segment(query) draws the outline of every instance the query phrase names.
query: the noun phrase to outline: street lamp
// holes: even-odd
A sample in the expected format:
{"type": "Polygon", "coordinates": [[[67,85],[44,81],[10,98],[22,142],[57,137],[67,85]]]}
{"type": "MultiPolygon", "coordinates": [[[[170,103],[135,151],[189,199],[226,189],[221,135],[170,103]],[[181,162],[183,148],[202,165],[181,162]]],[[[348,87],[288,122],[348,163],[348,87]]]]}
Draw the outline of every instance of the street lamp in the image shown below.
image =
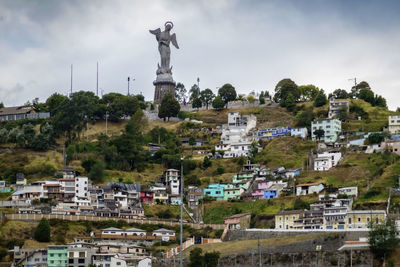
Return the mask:
{"type": "Polygon", "coordinates": [[[183,174],[183,168],[184,158],[182,155],[181,160],[181,194],[180,213],[180,267],[184,266],[183,265],[183,241],[182,243],[183,237],[183,192],[184,186],[183,181],[184,183],[183,174]]]}

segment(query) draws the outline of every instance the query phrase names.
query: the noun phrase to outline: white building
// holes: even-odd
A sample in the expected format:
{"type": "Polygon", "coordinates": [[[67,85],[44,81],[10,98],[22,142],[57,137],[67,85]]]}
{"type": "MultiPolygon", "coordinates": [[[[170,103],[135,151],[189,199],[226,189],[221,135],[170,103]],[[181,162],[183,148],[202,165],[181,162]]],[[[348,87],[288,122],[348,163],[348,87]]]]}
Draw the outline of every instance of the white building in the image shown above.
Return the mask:
{"type": "Polygon", "coordinates": [[[167,186],[169,186],[170,192],[170,193],[174,195],[178,195],[180,191],[179,171],[175,169],[169,169],[164,172],[164,180],[167,186]]]}
{"type": "Polygon", "coordinates": [[[352,186],[354,187],[347,187],[339,188],[338,190],[339,194],[344,195],[346,195],[352,197],[357,197],[358,195],[358,187],[356,186],[352,186]]]}
{"type": "Polygon", "coordinates": [[[215,148],[216,151],[224,151],[224,153],[223,157],[225,158],[244,157],[249,157],[250,155],[251,150],[252,142],[240,142],[242,143],[222,144],[216,145],[215,148]]]}
{"type": "Polygon", "coordinates": [[[388,129],[391,134],[395,134],[400,133],[400,115],[396,115],[392,116],[389,116],[388,119],[389,123],[388,125],[388,129]]]}
{"type": "Polygon", "coordinates": [[[325,153],[317,154],[317,156],[314,160],[314,170],[319,171],[324,171],[328,170],[337,165],[342,156],[340,152],[323,152],[325,153]]]}
{"type": "Polygon", "coordinates": [[[330,103],[328,117],[330,120],[339,114],[341,110],[345,109],[345,110],[349,111],[349,101],[347,100],[337,100],[331,99],[329,105],[330,103]]]}
{"type": "Polygon", "coordinates": [[[221,140],[221,144],[230,144],[234,143],[245,142],[254,140],[254,138],[250,131],[256,128],[257,120],[254,115],[241,115],[237,112],[230,112],[228,115],[228,125],[223,125],[222,129],[221,140]]]}
{"type": "Polygon", "coordinates": [[[89,180],[88,182],[88,177],[76,177],[75,180],[75,196],[79,198],[87,198],[89,197],[88,190],[88,186],[89,180]]]}
{"type": "Polygon", "coordinates": [[[152,232],[153,236],[160,236],[162,237],[162,241],[169,241],[170,239],[170,237],[175,237],[175,233],[174,231],[162,228],[159,229],[152,232]]]}
{"type": "Polygon", "coordinates": [[[324,188],[324,185],[321,183],[309,183],[307,184],[300,184],[296,186],[296,194],[297,196],[304,195],[313,194],[314,192],[317,193],[321,192],[324,188]]]}
{"type": "Polygon", "coordinates": [[[300,137],[304,139],[308,137],[308,132],[307,128],[292,128],[290,132],[291,136],[300,137]]]}

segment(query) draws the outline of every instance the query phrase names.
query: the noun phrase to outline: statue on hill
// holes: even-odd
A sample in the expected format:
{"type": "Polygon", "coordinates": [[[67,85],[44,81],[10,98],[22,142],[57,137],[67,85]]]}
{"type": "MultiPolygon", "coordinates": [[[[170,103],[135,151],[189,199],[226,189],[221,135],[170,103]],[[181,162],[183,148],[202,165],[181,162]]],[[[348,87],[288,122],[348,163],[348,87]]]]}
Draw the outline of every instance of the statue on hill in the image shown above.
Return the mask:
{"type": "Polygon", "coordinates": [[[158,49],[160,54],[161,60],[161,67],[158,63],[157,75],[159,74],[163,74],[167,73],[169,74],[173,73],[171,71],[172,67],[170,67],[170,54],[171,52],[170,47],[170,43],[172,43],[178,50],[179,48],[176,38],[176,33],[170,34],[170,32],[173,27],[173,23],[169,21],[168,20],[165,24],[165,30],[161,31],[160,27],[154,30],[150,30],[150,33],[154,34],[158,43],[158,49]]]}

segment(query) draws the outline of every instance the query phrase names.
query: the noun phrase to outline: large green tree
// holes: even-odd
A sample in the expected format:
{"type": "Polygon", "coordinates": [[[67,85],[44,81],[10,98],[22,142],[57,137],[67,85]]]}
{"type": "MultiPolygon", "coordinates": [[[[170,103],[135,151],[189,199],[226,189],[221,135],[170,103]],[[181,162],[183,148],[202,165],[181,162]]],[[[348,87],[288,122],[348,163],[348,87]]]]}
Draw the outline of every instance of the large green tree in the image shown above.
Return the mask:
{"type": "Polygon", "coordinates": [[[349,96],[346,90],[342,89],[337,89],[333,91],[332,96],[336,99],[347,99],[349,96]]]}
{"type": "Polygon", "coordinates": [[[226,105],[229,103],[227,102],[233,101],[236,99],[237,95],[235,88],[231,84],[227,83],[228,84],[225,84],[221,87],[220,87],[218,91],[218,95],[222,98],[226,105]]]}
{"type": "Polygon", "coordinates": [[[299,89],[295,82],[290,79],[287,78],[280,81],[278,83],[275,88],[275,92],[274,99],[275,102],[280,103],[281,106],[285,106],[286,102],[286,99],[289,93],[291,93],[296,101],[299,100],[301,94],[299,89]]]}
{"type": "Polygon", "coordinates": [[[205,104],[206,108],[207,110],[210,103],[211,105],[213,98],[214,100],[215,96],[211,89],[207,89],[201,91],[200,94],[200,98],[204,106],[205,104]]]}
{"type": "Polygon", "coordinates": [[[159,118],[166,119],[169,121],[169,118],[172,117],[176,117],[178,114],[180,110],[180,106],[178,101],[170,94],[168,94],[164,96],[159,107],[159,111],[158,114],[159,118]]]}
{"type": "Polygon", "coordinates": [[[301,97],[300,95],[300,100],[303,101],[314,101],[315,99],[315,98],[319,92],[319,88],[314,85],[310,84],[308,85],[304,85],[298,86],[298,88],[300,91],[301,97]]]}
{"type": "Polygon", "coordinates": [[[184,85],[183,83],[178,82],[175,87],[175,97],[179,102],[183,103],[185,99],[187,102],[187,90],[184,85]]]}
{"type": "Polygon", "coordinates": [[[321,89],[316,98],[315,97],[314,105],[317,107],[324,106],[328,102],[325,92],[321,89]]]}
{"type": "Polygon", "coordinates": [[[202,102],[200,98],[196,98],[192,100],[192,106],[193,108],[197,108],[198,109],[202,107],[202,102]]]}
{"type": "Polygon", "coordinates": [[[379,260],[380,262],[384,263],[386,257],[388,259],[398,246],[400,242],[399,238],[397,238],[398,232],[394,220],[388,219],[383,223],[370,223],[369,239],[370,249],[373,254],[374,254],[375,258],[379,260]]]}
{"type": "Polygon", "coordinates": [[[34,235],[34,239],[39,242],[50,242],[50,225],[47,219],[46,218],[42,218],[39,223],[35,230],[34,235]]]}
{"type": "Polygon", "coordinates": [[[189,100],[191,101],[196,98],[199,98],[200,96],[200,87],[199,89],[198,85],[194,84],[191,88],[189,92],[189,100]]]}
{"type": "Polygon", "coordinates": [[[224,109],[225,105],[225,103],[222,98],[221,96],[216,96],[212,102],[212,107],[215,109],[219,110],[224,109]]]}

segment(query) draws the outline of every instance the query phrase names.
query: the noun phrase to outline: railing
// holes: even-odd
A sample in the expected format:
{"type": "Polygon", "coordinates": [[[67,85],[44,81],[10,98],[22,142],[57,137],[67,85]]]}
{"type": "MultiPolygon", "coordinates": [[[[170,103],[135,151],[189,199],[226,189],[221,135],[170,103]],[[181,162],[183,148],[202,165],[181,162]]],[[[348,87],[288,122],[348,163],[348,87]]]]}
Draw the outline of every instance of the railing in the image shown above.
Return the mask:
{"type": "MultiPolygon", "coordinates": [[[[88,221],[94,221],[123,220],[129,223],[148,224],[161,224],[169,226],[180,226],[180,221],[162,220],[158,220],[145,218],[137,219],[124,218],[114,217],[104,217],[89,215],[69,215],[47,214],[5,214],[6,218],[10,220],[31,221],[38,221],[43,218],[52,219],[57,219],[75,221],[83,220],[88,221]]],[[[224,229],[225,224],[212,224],[192,223],[184,222],[183,224],[195,229],[199,229],[203,228],[210,227],[215,230],[224,229]]]]}

